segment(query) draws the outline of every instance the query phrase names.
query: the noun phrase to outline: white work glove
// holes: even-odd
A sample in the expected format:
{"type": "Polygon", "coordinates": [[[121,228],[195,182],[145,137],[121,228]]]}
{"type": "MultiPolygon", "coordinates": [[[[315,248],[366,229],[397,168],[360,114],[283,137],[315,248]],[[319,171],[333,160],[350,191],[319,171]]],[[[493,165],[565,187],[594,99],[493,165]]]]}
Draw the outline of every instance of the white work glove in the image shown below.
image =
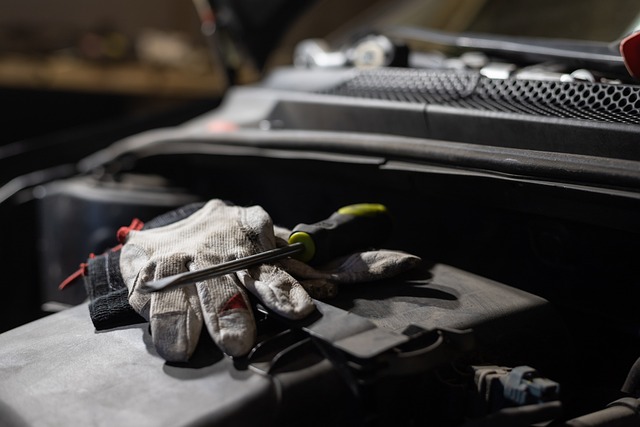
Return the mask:
{"type": "MultiPolygon", "coordinates": [[[[311,297],[318,299],[325,299],[335,297],[338,291],[338,285],[361,283],[385,279],[398,275],[418,265],[422,260],[418,257],[401,251],[379,249],[352,253],[335,259],[322,266],[315,268],[293,258],[284,259],[280,261],[281,267],[298,280],[311,297]]],[[[276,243],[278,247],[288,245],[288,238],[291,232],[285,228],[275,226],[276,243]]]]}
{"type": "Polygon", "coordinates": [[[245,208],[228,205],[219,200],[212,200],[189,217],[169,225],[147,230],[129,232],[121,252],[120,265],[123,279],[129,291],[129,302],[133,309],[150,321],[153,343],[160,356],[169,361],[187,361],[194,351],[204,322],[215,343],[228,355],[239,356],[247,354],[254,344],[256,333],[255,320],[244,288],[249,290],[274,312],[291,319],[302,318],[314,310],[313,301],[297,281],[279,267],[269,264],[263,264],[244,270],[178,288],[149,293],[139,292],[140,284],[183,272],[203,269],[224,262],[276,248],[273,224],[268,214],[259,206],[245,208]]]}

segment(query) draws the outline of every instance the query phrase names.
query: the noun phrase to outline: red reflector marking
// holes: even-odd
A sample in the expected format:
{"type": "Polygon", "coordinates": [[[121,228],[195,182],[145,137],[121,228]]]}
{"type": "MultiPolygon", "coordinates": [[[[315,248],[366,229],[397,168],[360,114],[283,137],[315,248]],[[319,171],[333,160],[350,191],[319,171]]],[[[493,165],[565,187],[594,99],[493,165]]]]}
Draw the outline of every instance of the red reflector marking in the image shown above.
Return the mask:
{"type": "Polygon", "coordinates": [[[620,44],[620,51],[627,69],[632,76],[638,78],[640,77],[640,32],[636,32],[623,39],[620,44]]]}

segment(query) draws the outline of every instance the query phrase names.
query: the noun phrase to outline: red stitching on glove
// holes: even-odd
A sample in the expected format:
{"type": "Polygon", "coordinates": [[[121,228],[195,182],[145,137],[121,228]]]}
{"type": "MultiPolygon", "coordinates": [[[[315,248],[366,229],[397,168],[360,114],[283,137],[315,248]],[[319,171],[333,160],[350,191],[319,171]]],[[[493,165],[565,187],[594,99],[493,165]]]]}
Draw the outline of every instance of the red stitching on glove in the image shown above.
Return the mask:
{"type": "MultiPolygon", "coordinates": [[[[88,267],[88,263],[81,263],[79,269],[77,270],[60,283],[58,287],[59,291],[64,289],[73,282],[80,277],[86,276],[88,267]]],[[[95,258],[95,254],[91,253],[88,257],[91,259],[95,258]]]]}
{"type": "Polygon", "coordinates": [[[228,300],[225,304],[220,311],[221,315],[224,312],[235,309],[248,309],[243,297],[240,293],[237,293],[228,300]]]}
{"type": "Polygon", "coordinates": [[[144,223],[138,219],[134,218],[129,226],[124,226],[119,229],[116,234],[118,242],[122,244],[125,243],[129,233],[133,230],[138,231],[142,229],[144,225],[144,223]]]}
{"type": "MultiPolygon", "coordinates": [[[[120,243],[109,251],[114,252],[120,250],[125,242],[129,232],[133,230],[138,231],[143,228],[144,224],[141,220],[134,218],[129,226],[123,226],[118,230],[116,235],[117,239],[120,243]]],[[[79,278],[86,276],[88,265],[87,263],[81,263],[79,269],[77,270],[60,283],[57,289],[62,290],[79,278]]],[[[95,258],[95,254],[91,253],[89,256],[90,259],[95,258]]]]}

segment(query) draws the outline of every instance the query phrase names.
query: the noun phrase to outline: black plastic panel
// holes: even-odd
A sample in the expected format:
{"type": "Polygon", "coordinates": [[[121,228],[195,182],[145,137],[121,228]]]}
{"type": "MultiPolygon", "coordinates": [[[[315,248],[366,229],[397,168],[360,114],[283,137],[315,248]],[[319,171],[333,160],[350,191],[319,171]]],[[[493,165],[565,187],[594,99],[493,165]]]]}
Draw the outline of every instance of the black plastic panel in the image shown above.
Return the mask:
{"type": "Polygon", "coordinates": [[[274,106],[266,117],[278,128],[361,132],[429,138],[483,145],[631,160],[640,160],[640,87],[620,84],[602,84],[575,82],[489,79],[473,72],[395,69],[366,70],[336,70],[332,80],[330,71],[317,72],[305,71],[308,82],[305,90],[303,71],[280,70],[265,88],[274,98],[274,106]],[[424,114],[424,123],[417,117],[424,114]],[[294,82],[287,88],[287,80],[294,82]]]}
{"type": "Polygon", "coordinates": [[[321,93],[336,95],[419,103],[447,105],[476,110],[506,112],[538,116],[564,118],[630,124],[640,124],[640,88],[636,86],[617,84],[604,84],[580,82],[541,81],[508,79],[502,80],[486,78],[477,73],[465,72],[394,69],[363,71],[351,79],[321,93]]]}

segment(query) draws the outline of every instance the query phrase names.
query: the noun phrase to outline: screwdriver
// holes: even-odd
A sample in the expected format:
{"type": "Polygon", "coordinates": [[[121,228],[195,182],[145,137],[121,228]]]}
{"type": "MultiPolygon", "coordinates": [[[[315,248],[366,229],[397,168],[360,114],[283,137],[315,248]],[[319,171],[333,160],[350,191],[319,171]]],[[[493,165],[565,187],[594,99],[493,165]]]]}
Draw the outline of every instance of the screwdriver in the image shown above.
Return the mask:
{"type": "Polygon", "coordinates": [[[378,246],[387,239],[391,231],[391,218],[386,206],[376,203],[361,203],[342,207],[325,220],[312,224],[298,224],[293,230],[288,240],[288,245],[219,264],[199,270],[181,273],[143,284],[139,289],[144,292],[153,292],[182,286],[238,271],[260,263],[275,261],[287,257],[291,257],[311,265],[320,265],[332,259],[359,249],[378,246]]]}

